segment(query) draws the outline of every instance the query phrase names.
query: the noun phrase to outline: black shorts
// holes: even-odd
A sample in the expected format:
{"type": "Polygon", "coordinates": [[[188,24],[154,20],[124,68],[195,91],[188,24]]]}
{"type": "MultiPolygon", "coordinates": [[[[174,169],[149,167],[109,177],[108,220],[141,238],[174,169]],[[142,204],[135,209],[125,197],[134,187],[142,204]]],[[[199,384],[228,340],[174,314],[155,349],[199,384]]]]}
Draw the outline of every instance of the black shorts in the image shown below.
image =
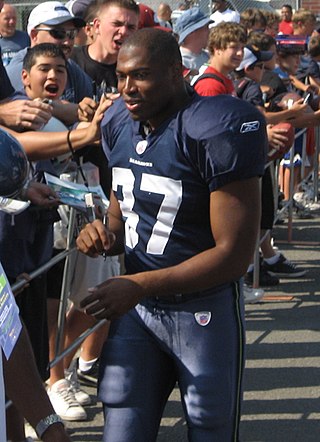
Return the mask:
{"type": "Polygon", "coordinates": [[[275,213],[274,200],[273,185],[270,168],[268,167],[265,172],[262,178],[262,183],[261,202],[262,208],[261,219],[261,223],[260,227],[264,230],[272,229],[273,228],[275,213]]]}

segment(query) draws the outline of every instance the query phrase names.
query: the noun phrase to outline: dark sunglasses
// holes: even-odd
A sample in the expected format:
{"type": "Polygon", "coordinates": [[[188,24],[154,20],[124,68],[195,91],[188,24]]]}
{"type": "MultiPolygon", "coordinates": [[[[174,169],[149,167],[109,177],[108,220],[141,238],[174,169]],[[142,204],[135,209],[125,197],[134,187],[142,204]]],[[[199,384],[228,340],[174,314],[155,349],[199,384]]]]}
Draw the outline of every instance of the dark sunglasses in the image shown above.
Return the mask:
{"type": "Polygon", "coordinates": [[[54,39],[61,40],[65,40],[66,38],[70,39],[74,39],[78,33],[78,29],[72,29],[68,30],[56,28],[50,29],[52,28],[36,28],[37,31],[47,31],[54,39]]]}
{"type": "Polygon", "coordinates": [[[263,69],[264,68],[264,64],[263,63],[261,64],[254,64],[253,68],[258,67],[256,68],[263,69]]]}

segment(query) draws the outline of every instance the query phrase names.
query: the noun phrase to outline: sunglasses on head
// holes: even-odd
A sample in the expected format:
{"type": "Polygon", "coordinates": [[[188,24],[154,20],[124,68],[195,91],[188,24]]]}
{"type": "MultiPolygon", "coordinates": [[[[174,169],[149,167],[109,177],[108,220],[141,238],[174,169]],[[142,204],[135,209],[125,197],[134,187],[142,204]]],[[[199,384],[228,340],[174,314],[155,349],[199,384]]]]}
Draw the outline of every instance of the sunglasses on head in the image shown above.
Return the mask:
{"type": "Polygon", "coordinates": [[[56,28],[50,29],[52,28],[36,28],[37,31],[46,31],[55,39],[59,40],[63,40],[67,38],[70,39],[74,39],[78,33],[78,29],[72,29],[68,30],[56,28]]]}

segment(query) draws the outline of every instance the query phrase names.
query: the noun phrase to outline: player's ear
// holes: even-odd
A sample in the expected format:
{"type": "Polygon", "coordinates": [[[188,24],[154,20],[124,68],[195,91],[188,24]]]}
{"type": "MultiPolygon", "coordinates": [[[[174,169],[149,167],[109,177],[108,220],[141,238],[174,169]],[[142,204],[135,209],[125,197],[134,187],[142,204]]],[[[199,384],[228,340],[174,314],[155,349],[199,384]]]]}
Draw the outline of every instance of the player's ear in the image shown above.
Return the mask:
{"type": "Polygon", "coordinates": [[[29,82],[30,78],[29,73],[24,69],[23,68],[21,75],[22,78],[22,82],[25,87],[28,86],[29,86],[30,80],[29,82]]]}
{"type": "Polygon", "coordinates": [[[96,34],[100,34],[100,31],[101,21],[98,17],[94,18],[92,27],[93,29],[93,33],[96,34]]]}
{"type": "Polygon", "coordinates": [[[37,42],[37,38],[38,32],[36,29],[32,29],[30,33],[30,38],[31,42],[37,42]]]}

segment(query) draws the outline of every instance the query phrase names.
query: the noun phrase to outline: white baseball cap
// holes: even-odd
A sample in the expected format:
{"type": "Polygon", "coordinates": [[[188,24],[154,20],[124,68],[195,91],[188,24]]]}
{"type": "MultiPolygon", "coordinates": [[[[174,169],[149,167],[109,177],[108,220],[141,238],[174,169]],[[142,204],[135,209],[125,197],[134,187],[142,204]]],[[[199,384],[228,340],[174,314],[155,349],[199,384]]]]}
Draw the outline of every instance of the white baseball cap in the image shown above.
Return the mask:
{"type": "Polygon", "coordinates": [[[30,36],[31,30],[35,28],[41,24],[52,25],[57,25],[62,24],[68,21],[72,21],[77,28],[85,26],[85,22],[82,18],[78,17],[72,16],[69,11],[64,4],[58,1],[49,1],[38,4],[31,12],[28,20],[27,31],[30,36]]]}

